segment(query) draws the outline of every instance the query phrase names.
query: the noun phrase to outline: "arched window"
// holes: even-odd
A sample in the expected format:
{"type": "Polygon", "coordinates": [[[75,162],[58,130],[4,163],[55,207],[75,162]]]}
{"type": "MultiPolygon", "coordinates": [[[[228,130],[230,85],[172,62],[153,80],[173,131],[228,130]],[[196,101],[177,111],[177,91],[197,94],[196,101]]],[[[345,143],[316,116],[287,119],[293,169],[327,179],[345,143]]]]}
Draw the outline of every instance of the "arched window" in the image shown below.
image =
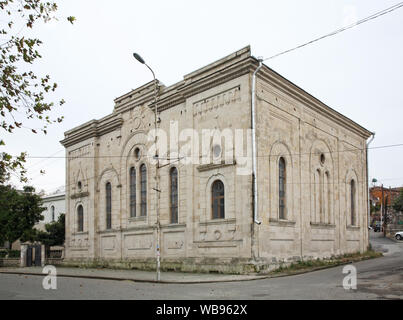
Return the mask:
{"type": "Polygon", "coordinates": [[[140,174],[141,194],[141,210],[140,215],[142,216],[146,216],[147,214],[147,170],[145,164],[142,164],[140,167],[140,174]]]}
{"type": "Polygon", "coordinates": [[[213,182],[212,187],[212,218],[215,219],[223,219],[225,216],[224,188],[224,184],[219,180],[217,180],[213,182]]]}
{"type": "Polygon", "coordinates": [[[83,232],[83,207],[84,206],[80,205],[77,208],[77,226],[78,224],[77,231],[79,232],[83,232]]]}
{"type": "Polygon", "coordinates": [[[283,157],[282,156],[279,160],[279,219],[286,219],[286,166],[285,161],[283,157]]]}
{"type": "Polygon", "coordinates": [[[174,166],[170,171],[170,222],[173,223],[178,223],[178,172],[177,170],[174,166]]]}
{"type": "Polygon", "coordinates": [[[135,217],[136,215],[136,172],[134,167],[133,166],[130,170],[130,217],[135,217]]]}
{"type": "Polygon", "coordinates": [[[112,193],[111,187],[111,183],[107,182],[109,183],[106,183],[106,229],[111,229],[112,227],[112,217],[111,213],[112,209],[112,196],[111,191],[112,193]]]}
{"type": "Polygon", "coordinates": [[[53,206],[51,206],[51,212],[52,222],[56,221],[55,220],[55,207],[53,206]]]}
{"type": "Polygon", "coordinates": [[[351,180],[350,185],[350,193],[351,211],[351,225],[355,225],[356,223],[355,203],[355,181],[353,180],[351,180]]]}

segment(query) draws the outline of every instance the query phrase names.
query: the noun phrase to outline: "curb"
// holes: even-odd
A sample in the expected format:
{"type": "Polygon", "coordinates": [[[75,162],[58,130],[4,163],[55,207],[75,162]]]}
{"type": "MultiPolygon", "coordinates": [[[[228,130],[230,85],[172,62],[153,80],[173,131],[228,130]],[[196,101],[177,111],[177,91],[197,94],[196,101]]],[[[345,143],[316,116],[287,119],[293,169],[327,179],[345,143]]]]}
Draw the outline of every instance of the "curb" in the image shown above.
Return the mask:
{"type": "MultiPolygon", "coordinates": [[[[124,281],[128,281],[144,283],[170,284],[198,284],[211,283],[230,282],[251,281],[256,280],[260,280],[270,278],[270,276],[258,276],[253,278],[243,279],[234,279],[212,280],[208,280],[202,281],[204,280],[192,281],[166,281],[162,280],[162,281],[151,280],[128,278],[122,278],[103,276],[81,275],[57,274],[58,277],[79,278],[92,279],[105,280],[124,281]]],[[[46,276],[46,274],[37,273],[29,272],[3,271],[0,270],[0,274],[8,274],[25,275],[42,276],[46,276]]]]}

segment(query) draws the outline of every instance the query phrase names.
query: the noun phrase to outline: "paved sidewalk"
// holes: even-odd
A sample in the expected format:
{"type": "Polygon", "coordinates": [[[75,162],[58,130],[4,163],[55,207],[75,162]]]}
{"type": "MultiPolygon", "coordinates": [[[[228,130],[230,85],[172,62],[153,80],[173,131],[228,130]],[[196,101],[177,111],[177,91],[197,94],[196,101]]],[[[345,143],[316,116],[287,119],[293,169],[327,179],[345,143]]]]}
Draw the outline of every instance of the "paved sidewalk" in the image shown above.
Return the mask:
{"type": "MultiPolygon", "coordinates": [[[[110,280],[128,280],[138,282],[156,282],[156,272],[135,270],[100,269],[90,268],[77,268],[57,267],[57,275],[59,276],[81,278],[88,278],[110,280]]],[[[199,283],[225,282],[240,281],[254,280],[267,278],[269,276],[255,275],[240,275],[197,273],[164,272],[163,272],[161,272],[161,279],[160,283],[180,283],[184,284],[199,283]]],[[[26,267],[22,268],[12,267],[0,267],[0,273],[11,274],[17,274],[38,275],[45,276],[41,267],[26,267]]]]}

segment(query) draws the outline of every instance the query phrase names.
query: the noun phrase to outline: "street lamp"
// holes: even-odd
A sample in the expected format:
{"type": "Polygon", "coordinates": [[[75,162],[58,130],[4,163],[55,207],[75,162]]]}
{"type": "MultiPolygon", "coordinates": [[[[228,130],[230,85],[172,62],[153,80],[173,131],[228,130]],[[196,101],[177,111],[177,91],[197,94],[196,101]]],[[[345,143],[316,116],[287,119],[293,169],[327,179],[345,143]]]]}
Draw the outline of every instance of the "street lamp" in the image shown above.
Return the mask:
{"type": "Polygon", "coordinates": [[[160,230],[159,207],[159,197],[160,193],[159,186],[159,177],[158,173],[159,165],[158,151],[157,142],[157,128],[158,118],[157,111],[158,113],[157,104],[157,83],[154,71],[146,64],[144,59],[137,53],[133,53],[134,58],[142,64],[144,64],[151,72],[153,76],[154,82],[154,91],[155,123],[155,142],[156,150],[155,159],[157,160],[156,165],[155,185],[156,197],[156,211],[157,221],[156,225],[157,229],[157,241],[156,245],[157,263],[156,271],[157,273],[157,281],[160,281],[160,230]]]}

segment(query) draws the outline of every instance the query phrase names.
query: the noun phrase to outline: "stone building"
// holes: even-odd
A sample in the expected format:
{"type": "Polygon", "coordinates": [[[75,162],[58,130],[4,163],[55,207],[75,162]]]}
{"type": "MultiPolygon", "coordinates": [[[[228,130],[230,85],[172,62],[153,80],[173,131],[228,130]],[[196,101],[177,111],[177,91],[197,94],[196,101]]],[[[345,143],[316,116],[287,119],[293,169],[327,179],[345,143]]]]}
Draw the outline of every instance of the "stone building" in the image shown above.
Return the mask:
{"type": "Polygon", "coordinates": [[[336,255],[349,252],[365,251],[368,244],[366,142],[372,133],[321,102],[265,65],[252,77],[261,62],[250,54],[250,48],[246,47],[226,57],[184,76],[182,81],[167,87],[158,82],[158,117],[155,123],[154,80],[117,98],[111,114],[99,120],[93,120],[66,132],[62,143],[66,149],[66,260],[79,263],[92,262],[136,268],[154,268],[159,243],[162,269],[245,272],[271,268],[283,262],[336,255]],[[164,134],[158,134],[158,170],[156,164],[154,138],[148,134],[155,124],[164,134]],[[252,105],[255,105],[256,148],[253,154],[252,105]],[[252,84],[256,83],[256,94],[252,103],[252,84]],[[253,176],[256,176],[257,188],[255,198],[253,176]]]}

